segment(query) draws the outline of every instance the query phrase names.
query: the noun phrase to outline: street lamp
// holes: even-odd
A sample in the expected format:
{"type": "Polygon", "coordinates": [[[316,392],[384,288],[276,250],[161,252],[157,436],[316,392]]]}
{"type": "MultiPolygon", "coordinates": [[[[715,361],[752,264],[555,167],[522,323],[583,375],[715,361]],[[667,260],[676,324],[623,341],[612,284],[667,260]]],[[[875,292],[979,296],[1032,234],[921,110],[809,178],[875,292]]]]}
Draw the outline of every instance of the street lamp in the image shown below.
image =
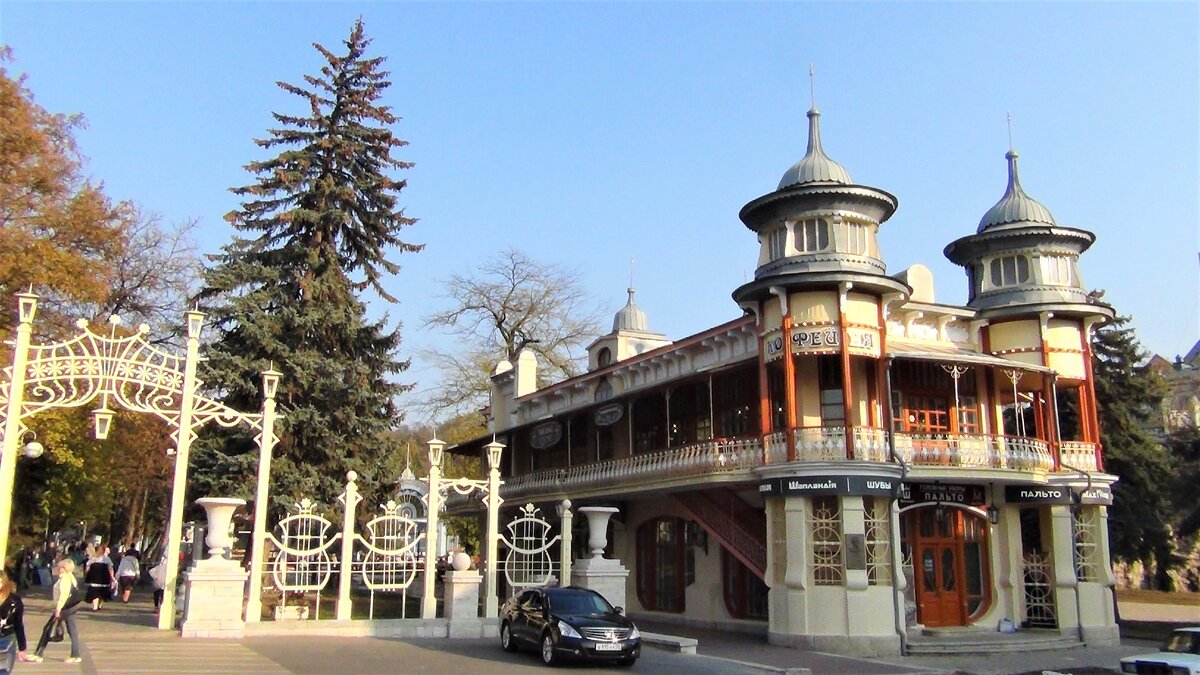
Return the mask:
{"type": "Polygon", "coordinates": [[[484,446],[487,456],[489,469],[496,470],[500,469],[501,456],[505,446],[494,440],[490,443],[484,446]]]}
{"type": "Polygon", "coordinates": [[[429,459],[431,468],[436,467],[440,470],[442,466],[444,451],[446,443],[436,438],[434,438],[427,442],[429,459]]]}
{"type": "Polygon", "coordinates": [[[108,438],[109,433],[114,415],[114,411],[103,406],[92,411],[94,426],[94,435],[97,440],[104,440],[108,438]]]}
{"type": "Polygon", "coordinates": [[[35,459],[39,457],[43,454],[45,449],[43,445],[36,440],[36,432],[30,430],[23,435],[22,440],[26,441],[23,446],[23,452],[24,456],[30,459],[35,459]]]}

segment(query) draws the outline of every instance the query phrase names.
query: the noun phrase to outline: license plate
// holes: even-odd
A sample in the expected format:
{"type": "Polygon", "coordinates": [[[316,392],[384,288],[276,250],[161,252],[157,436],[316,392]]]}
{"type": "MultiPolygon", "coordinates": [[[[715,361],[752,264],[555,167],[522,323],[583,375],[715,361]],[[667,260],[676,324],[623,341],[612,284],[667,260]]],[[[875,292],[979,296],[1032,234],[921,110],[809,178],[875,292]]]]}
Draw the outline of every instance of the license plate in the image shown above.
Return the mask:
{"type": "Polygon", "coordinates": [[[622,651],[622,645],[618,643],[597,643],[595,646],[596,651],[622,651]]]}

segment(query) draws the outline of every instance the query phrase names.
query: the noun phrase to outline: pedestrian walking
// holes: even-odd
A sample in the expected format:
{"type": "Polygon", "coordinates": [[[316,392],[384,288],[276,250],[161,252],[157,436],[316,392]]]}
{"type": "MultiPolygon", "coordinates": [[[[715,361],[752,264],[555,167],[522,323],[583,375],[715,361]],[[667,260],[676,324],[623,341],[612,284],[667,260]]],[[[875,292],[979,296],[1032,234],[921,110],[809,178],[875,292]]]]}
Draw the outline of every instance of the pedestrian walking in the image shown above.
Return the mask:
{"type": "Polygon", "coordinates": [[[53,587],[53,595],[54,609],[44,628],[31,660],[40,661],[48,644],[60,623],[64,626],[71,642],[71,653],[64,663],[78,663],[82,660],[79,655],[80,641],[75,620],[75,614],[82,605],[76,593],[77,583],[74,575],[75,563],[67,557],[56,564],[55,571],[58,577],[53,587]]]}
{"type": "Polygon", "coordinates": [[[154,588],[153,599],[154,609],[158,610],[163,602],[165,593],[166,575],[166,564],[165,559],[150,569],[148,573],[151,579],[154,588]]]}
{"type": "Polygon", "coordinates": [[[26,654],[27,645],[24,624],[24,610],[23,603],[16,591],[16,584],[5,574],[0,574],[0,668],[6,673],[11,673],[18,658],[22,661],[39,661],[40,659],[26,654]]]}
{"type": "Polygon", "coordinates": [[[87,561],[84,568],[84,581],[87,585],[86,600],[91,602],[93,612],[101,609],[104,602],[112,598],[112,590],[116,583],[116,579],[111,558],[108,555],[108,547],[104,545],[99,545],[92,556],[87,561]]]}
{"type": "Polygon", "coordinates": [[[139,559],[139,553],[136,549],[131,547],[126,552],[118,566],[117,573],[117,581],[122,603],[128,603],[131,592],[141,573],[139,559]]]}

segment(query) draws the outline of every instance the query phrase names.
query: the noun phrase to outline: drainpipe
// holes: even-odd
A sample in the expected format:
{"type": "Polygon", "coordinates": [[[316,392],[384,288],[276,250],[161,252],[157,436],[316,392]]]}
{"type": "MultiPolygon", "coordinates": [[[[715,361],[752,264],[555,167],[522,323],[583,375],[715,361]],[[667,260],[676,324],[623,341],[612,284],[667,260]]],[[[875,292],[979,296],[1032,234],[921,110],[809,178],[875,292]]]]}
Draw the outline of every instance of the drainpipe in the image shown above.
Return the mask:
{"type": "MultiPolygon", "coordinates": [[[[908,471],[908,465],[895,453],[894,432],[894,412],[892,408],[892,391],[891,368],[893,358],[888,356],[886,360],[886,392],[884,408],[885,412],[885,420],[889,457],[901,466],[900,489],[908,471]]],[[[902,655],[907,654],[908,644],[906,628],[904,621],[906,615],[900,593],[902,555],[894,556],[893,563],[899,557],[901,564],[892,564],[892,581],[894,610],[893,614],[895,630],[900,640],[902,655]]],[[[889,538],[894,544],[897,553],[901,552],[901,543],[898,537],[898,529],[889,512],[889,538]]],[[[895,498],[898,500],[900,492],[898,488],[895,498]]]]}

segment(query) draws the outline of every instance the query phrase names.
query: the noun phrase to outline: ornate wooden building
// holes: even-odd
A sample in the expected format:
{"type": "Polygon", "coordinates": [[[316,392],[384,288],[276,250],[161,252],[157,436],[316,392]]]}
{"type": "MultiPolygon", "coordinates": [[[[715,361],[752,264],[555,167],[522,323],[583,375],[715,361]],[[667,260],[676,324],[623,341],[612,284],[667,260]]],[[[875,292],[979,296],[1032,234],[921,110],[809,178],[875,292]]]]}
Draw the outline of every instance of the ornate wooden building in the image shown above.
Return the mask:
{"type": "Polygon", "coordinates": [[[507,506],[560,501],[621,507],[610,537],[612,554],[628,567],[628,611],[636,616],[767,633],[772,643],[867,656],[900,653],[918,627],[1023,625],[1046,627],[1090,643],[1117,641],[1105,520],[1114,477],[1103,472],[1088,337],[1113,311],[1087,295],[1078,274],[1079,256],[1094,242],[1092,232],[1059,225],[1046,207],[1025,194],[1010,150],[1006,193],[982,218],[976,231],[945,246],[945,256],[966,270],[969,300],[964,306],[935,302],[930,272],[919,265],[889,276],[877,236],[898,206],[893,194],[858,183],[822,150],[818,110],[809,111],[809,149],[772,191],[745,204],[739,217],[759,242],[755,278],[732,292],[741,315],[701,333],[674,341],[652,331],[630,288],[628,303],[614,318],[612,330],[590,346],[588,373],[539,389],[536,358],[528,351],[493,371],[492,429],[507,446],[502,494],[507,506]]]}

